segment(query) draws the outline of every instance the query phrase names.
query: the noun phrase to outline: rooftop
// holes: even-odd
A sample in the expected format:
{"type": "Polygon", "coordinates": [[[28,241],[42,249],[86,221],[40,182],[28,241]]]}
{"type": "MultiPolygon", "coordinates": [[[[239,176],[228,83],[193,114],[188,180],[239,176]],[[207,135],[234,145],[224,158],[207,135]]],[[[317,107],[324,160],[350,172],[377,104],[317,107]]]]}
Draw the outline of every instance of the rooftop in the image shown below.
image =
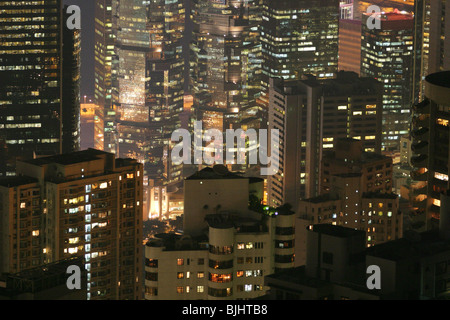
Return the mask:
{"type": "Polygon", "coordinates": [[[216,165],[212,167],[207,167],[201,170],[186,178],[185,180],[206,180],[211,179],[209,180],[226,179],[243,179],[251,181],[249,183],[263,181],[263,179],[255,177],[246,177],[239,173],[231,172],[223,165],[216,165]]]}
{"type": "Polygon", "coordinates": [[[356,230],[351,228],[335,225],[327,224],[316,224],[314,225],[313,225],[311,231],[316,232],[333,236],[341,238],[344,238],[356,236],[365,236],[365,232],[360,230],[356,230]]]}
{"type": "Polygon", "coordinates": [[[7,188],[16,187],[22,185],[24,185],[38,182],[38,180],[34,178],[26,176],[12,176],[14,177],[9,177],[1,178],[0,181],[0,186],[7,187],[7,188]]]}
{"type": "Polygon", "coordinates": [[[426,81],[432,84],[443,87],[450,88],[450,71],[442,71],[444,72],[439,72],[431,74],[430,73],[427,77],[426,75],[426,81]]]}
{"type": "Polygon", "coordinates": [[[115,160],[115,164],[117,168],[120,167],[124,167],[132,165],[136,163],[136,161],[135,159],[127,158],[118,158],[116,159],[115,160]]]}
{"type": "Polygon", "coordinates": [[[68,153],[57,155],[42,157],[34,159],[26,160],[24,162],[38,166],[48,164],[55,163],[63,165],[69,165],[74,164],[91,161],[99,159],[99,155],[113,155],[110,153],[99,150],[91,149],[84,150],[68,153]]]}
{"type": "Polygon", "coordinates": [[[411,232],[406,232],[403,238],[376,245],[367,249],[367,255],[394,261],[397,261],[405,259],[418,258],[432,255],[448,251],[450,252],[450,242],[442,240],[439,236],[438,229],[421,233],[411,232]]]}
{"type": "Polygon", "coordinates": [[[413,20],[414,18],[413,14],[396,9],[393,11],[388,12],[370,13],[362,13],[366,16],[370,16],[374,15],[378,16],[375,18],[378,18],[383,21],[398,21],[413,20]]]}
{"type": "Polygon", "coordinates": [[[263,219],[263,214],[256,213],[252,216],[248,216],[237,213],[227,212],[215,214],[210,214],[205,217],[205,219],[210,227],[217,229],[222,229],[235,228],[237,232],[267,232],[267,227],[263,219]]]}
{"type": "Polygon", "coordinates": [[[82,260],[78,257],[70,258],[54,262],[22,271],[14,274],[8,275],[13,278],[32,281],[37,280],[42,280],[49,277],[54,277],[52,276],[62,274],[66,275],[67,268],[72,265],[82,265],[82,260]]]}
{"type": "Polygon", "coordinates": [[[163,247],[165,251],[180,251],[201,250],[205,250],[208,248],[204,244],[208,240],[206,236],[202,235],[198,237],[193,237],[171,232],[172,233],[161,233],[156,235],[148,241],[146,242],[146,246],[151,247],[163,247]]]}
{"type": "MultiPolygon", "coordinates": [[[[300,266],[298,267],[291,268],[284,270],[282,270],[276,273],[265,276],[270,279],[281,281],[285,281],[291,284],[305,285],[309,287],[317,288],[323,286],[329,285],[329,282],[316,278],[310,277],[306,275],[306,266],[300,266]]],[[[271,282],[272,286],[274,284],[271,282]]]]}

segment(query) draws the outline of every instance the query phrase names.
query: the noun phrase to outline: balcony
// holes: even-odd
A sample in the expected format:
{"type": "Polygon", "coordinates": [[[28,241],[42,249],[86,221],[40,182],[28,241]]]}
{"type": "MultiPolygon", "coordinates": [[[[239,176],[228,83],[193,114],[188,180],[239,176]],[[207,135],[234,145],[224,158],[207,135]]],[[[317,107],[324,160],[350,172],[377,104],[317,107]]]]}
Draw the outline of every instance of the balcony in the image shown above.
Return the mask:
{"type": "Polygon", "coordinates": [[[411,149],[414,153],[419,154],[423,154],[427,152],[428,142],[426,141],[422,141],[414,143],[411,145],[411,149]]]}
{"type": "Polygon", "coordinates": [[[429,125],[429,115],[427,114],[421,114],[421,115],[413,117],[412,121],[413,125],[413,127],[417,128],[424,127],[428,127],[429,125]]]}
{"type": "Polygon", "coordinates": [[[416,156],[411,157],[411,164],[416,167],[426,167],[428,156],[425,154],[421,154],[416,156]]]}
{"type": "Polygon", "coordinates": [[[428,191],[427,185],[423,185],[425,186],[419,188],[413,189],[413,194],[416,195],[424,194],[426,195],[428,191]]]}
{"type": "Polygon", "coordinates": [[[413,200],[412,202],[412,206],[416,208],[422,209],[426,208],[427,202],[427,198],[422,199],[424,200],[413,200]]]}
{"type": "Polygon", "coordinates": [[[429,128],[425,127],[421,127],[423,128],[416,129],[411,131],[411,134],[413,138],[423,140],[428,140],[429,132],[429,128]]]}
{"type": "Polygon", "coordinates": [[[420,170],[411,171],[411,178],[416,181],[427,181],[428,177],[428,175],[427,171],[425,171],[418,169],[420,170]]]}
{"type": "Polygon", "coordinates": [[[415,113],[419,114],[426,113],[429,109],[430,101],[427,99],[425,99],[419,103],[415,104],[413,107],[414,114],[415,113]]]}

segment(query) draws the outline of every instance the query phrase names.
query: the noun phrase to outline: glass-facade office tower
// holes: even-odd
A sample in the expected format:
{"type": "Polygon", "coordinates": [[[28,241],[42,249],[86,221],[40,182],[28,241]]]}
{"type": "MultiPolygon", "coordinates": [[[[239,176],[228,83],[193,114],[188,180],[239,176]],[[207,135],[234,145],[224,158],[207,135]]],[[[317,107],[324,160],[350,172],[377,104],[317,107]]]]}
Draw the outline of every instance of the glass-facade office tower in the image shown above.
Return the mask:
{"type": "MultiPolygon", "coordinates": [[[[116,153],[120,156],[133,158],[144,164],[144,183],[146,187],[144,201],[146,206],[145,211],[150,211],[150,198],[160,203],[162,196],[152,194],[153,186],[160,187],[181,181],[182,167],[172,165],[170,161],[171,133],[180,126],[179,116],[183,111],[184,81],[184,63],[182,38],[184,33],[185,9],[182,1],[159,1],[145,2],[134,0],[98,0],[96,10],[96,100],[100,107],[100,120],[104,125],[104,150],[116,153]]],[[[164,211],[163,204],[159,204],[158,212],[164,211]]]]}
{"type": "Polygon", "coordinates": [[[114,55],[114,49],[115,37],[112,26],[112,0],[96,0],[95,7],[95,42],[94,53],[95,57],[94,72],[95,79],[94,90],[94,101],[99,107],[96,111],[96,116],[99,121],[99,126],[96,131],[96,139],[95,148],[114,153],[116,152],[115,147],[115,111],[112,104],[112,59],[114,55]]]}
{"type": "MultiPolygon", "coordinates": [[[[106,151],[133,157],[143,162],[143,151],[137,146],[139,138],[132,134],[123,133],[129,128],[148,121],[148,114],[145,110],[145,65],[146,53],[149,47],[149,34],[146,28],[146,6],[141,1],[129,0],[98,0],[96,4],[95,21],[95,103],[100,106],[98,115],[104,126],[103,149],[106,151]],[[127,139],[122,139],[125,134],[127,139]]],[[[140,130],[131,128],[131,132],[136,132],[140,130]]]]}
{"type": "Polygon", "coordinates": [[[79,146],[79,65],[80,35],[78,30],[68,30],[65,21],[61,1],[57,0],[46,0],[35,3],[27,1],[0,1],[0,135],[1,157],[0,176],[15,175],[15,159],[26,159],[41,155],[52,155],[67,151],[77,150],[79,146]]]}
{"type": "Polygon", "coordinates": [[[273,77],[287,79],[300,79],[307,74],[312,74],[319,79],[334,78],[338,69],[338,34],[340,10],[338,0],[327,1],[321,0],[303,0],[299,1],[295,0],[271,1],[263,1],[262,21],[260,27],[260,36],[262,47],[262,67],[261,96],[259,102],[263,109],[267,111],[269,98],[269,79],[273,77]]]}
{"type": "Polygon", "coordinates": [[[134,158],[143,163],[145,158],[146,132],[150,113],[145,104],[145,85],[146,55],[149,50],[150,44],[149,32],[146,23],[147,19],[146,6],[142,1],[132,0],[119,0],[112,3],[112,22],[115,39],[115,51],[112,60],[112,89],[113,107],[116,112],[116,125],[117,135],[116,152],[121,156],[134,158]]]}
{"type": "Polygon", "coordinates": [[[377,14],[374,18],[381,27],[372,28],[368,19],[370,15],[364,13],[362,24],[361,51],[361,76],[375,78],[383,84],[383,115],[382,138],[382,151],[386,153],[399,153],[399,145],[400,137],[409,133],[411,101],[413,44],[413,27],[414,19],[411,14],[395,11],[377,14]]]}
{"type": "Polygon", "coordinates": [[[206,130],[212,128],[222,130],[233,127],[240,127],[240,119],[255,115],[255,100],[259,90],[259,82],[258,75],[260,63],[259,57],[258,32],[257,25],[260,18],[260,8],[259,1],[219,1],[199,0],[194,2],[192,9],[193,25],[193,33],[191,45],[191,78],[191,86],[194,99],[193,106],[193,118],[204,123],[202,128],[206,130]]]}
{"type": "Polygon", "coordinates": [[[148,125],[145,167],[146,174],[150,188],[148,199],[150,206],[150,215],[161,215],[169,212],[169,202],[172,190],[177,190],[177,186],[181,186],[183,175],[183,164],[174,165],[170,158],[170,152],[175,143],[170,140],[173,132],[181,127],[181,116],[184,110],[185,59],[183,55],[183,38],[185,27],[185,8],[182,0],[173,1],[157,0],[149,3],[147,7],[147,29],[150,34],[150,48],[146,55],[145,96],[145,108],[148,112],[148,125]]]}

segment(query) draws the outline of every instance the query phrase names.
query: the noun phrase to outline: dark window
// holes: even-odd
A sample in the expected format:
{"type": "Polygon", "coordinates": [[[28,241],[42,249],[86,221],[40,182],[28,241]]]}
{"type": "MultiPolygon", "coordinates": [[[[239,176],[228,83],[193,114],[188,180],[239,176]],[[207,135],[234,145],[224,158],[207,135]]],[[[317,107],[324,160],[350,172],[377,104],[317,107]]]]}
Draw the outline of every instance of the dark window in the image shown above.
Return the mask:
{"type": "Polygon", "coordinates": [[[158,281],[158,273],[150,272],[145,272],[145,279],[151,281],[158,281]]]}
{"type": "Polygon", "coordinates": [[[323,263],[329,264],[333,264],[333,254],[328,252],[323,252],[323,256],[322,259],[323,263]]]}

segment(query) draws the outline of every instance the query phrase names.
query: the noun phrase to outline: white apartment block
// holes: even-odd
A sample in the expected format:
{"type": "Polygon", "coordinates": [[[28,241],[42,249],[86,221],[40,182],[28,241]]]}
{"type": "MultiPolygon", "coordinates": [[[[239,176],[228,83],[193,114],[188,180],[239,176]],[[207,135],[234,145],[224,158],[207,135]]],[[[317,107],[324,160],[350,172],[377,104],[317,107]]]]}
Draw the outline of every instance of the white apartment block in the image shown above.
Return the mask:
{"type": "MultiPolygon", "coordinates": [[[[196,200],[192,205],[197,209],[184,215],[185,226],[190,226],[189,233],[185,230],[184,234],[159,234],[145,244],[145,300],[197,300],[252,299],[265,295],[268,289],[264,284],[264,276],[294,266],[294,222],[295,213],[287,208],[272,208],[261,206],[260,210],[256,208],[249,209],[249,191],[239,194],[240,199],[234,199],[236,205],[232,209],[233,197],[224,203],[220,193],[227,195],[234,192],[240,185],[239,190],[258,189],[249,185],[256,182],[252,179],[238,177],[228,172],[214,170],[206,168],[185,181],[185,193],[196,195],[196,200]],[[218,201],[222,204],[219,208],[212,204],[218,201]],[[198,225],[192,224],[191,218],[198,221],[198,225]],[[214,199],[208,199],[210,192],[214,199]],[[211,186],[205,189],[205,185],[211,186]],[[220,210],[222,206],[227,208],[220,210]]],[[[191,207],[187,198],[187,208],[191,207]]],[[[263,194],[256,192],[261,198],[263,194]]]]}

